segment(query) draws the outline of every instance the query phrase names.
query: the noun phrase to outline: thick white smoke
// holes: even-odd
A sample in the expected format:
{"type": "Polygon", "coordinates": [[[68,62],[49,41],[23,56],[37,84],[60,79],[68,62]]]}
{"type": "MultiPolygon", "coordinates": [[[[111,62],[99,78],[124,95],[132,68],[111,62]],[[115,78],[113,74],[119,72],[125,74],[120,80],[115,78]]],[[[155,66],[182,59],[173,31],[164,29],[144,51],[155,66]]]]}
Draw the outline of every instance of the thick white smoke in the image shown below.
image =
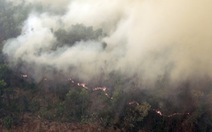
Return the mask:
{"type": "Polygon", "coordinates": [[[16,5],[20,4],[25,5],[39,5],[39,4],[45,7],[45,8],[49,7],[48,8],[56,10],[62,10],[59,8],[66,8],[70,1],[71,0],[7,0],[5,1],[11,2],[11,3],[16,5]]]}
{"type": "MultiPolygon", "coordinates": [[[[65,6],[60,6],[68,9],[63,15],[52,15],[51,12],[36,13],[32,13],[24,23],[21,35],[16,38],[6,41],[3,51],[8,57],[12,66],[23,61],[28,65],[32,66],[34,71],[42,71],[40,68],[44,66],[50,66],[67,75],[79,77],[80,79],[88,81],[96,77],[100,77],[103,72],[107,74],[114,71],[119,72],[129,77],[138,77],[138,82],[142,83],[151,84],[157,81],[166,75],[171,82],[178,82],[196,78],[212,77],[212,62],[210,57],[212,56],[212,33],[212,1],[208,0],[129,0],[118,0],[110,2],[106,0],[64,0],[65,6]],[[74,24],[82,24],[86,26],[91,26],[95,29],[101,28],[107,35],[97,40],[90,40],[78,41],[72,46],[67,46],[57,47],[58,41],[53,31],[61,29],[69,31],[74,24]],[[105,49],[100,45],[104,42],[108,43],[105,49]]],[[[39,1],[45,5],[56,5],[61,2],[56,0],[54,2],[48,1],[39,1]]],[[[37,2],[33,0],[26,0],[26,2],[37,2]]],[[[35,80],[39,75],[35,75],[35,80]]]]}

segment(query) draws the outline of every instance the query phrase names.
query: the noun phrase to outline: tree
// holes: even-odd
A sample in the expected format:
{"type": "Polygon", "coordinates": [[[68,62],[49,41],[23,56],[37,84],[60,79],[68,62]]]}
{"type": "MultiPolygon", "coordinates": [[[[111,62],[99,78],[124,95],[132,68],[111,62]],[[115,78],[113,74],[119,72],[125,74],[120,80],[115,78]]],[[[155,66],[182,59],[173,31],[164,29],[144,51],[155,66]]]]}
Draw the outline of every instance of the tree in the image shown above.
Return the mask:
{"type": "Polygon", "coordinates": [[[132,129],[137,131],[139,126],[135,125],[139,122],[142,122],[144,118],[148,115],[148,111],[150,110],[151,106],[147,103],[145,102],[140,104],[136,102],[132,104],[130,104],[124,109],[126,109],[124,113],[125,113],[125,115],[123,121],[124,127],[128,129],[132,130],[132,129]]]}
{"type": "Polygon", "coordinates": [[[79,88],[75,89],[73,88],[66,94],[65,105],[65,113],[68,117],[70,121],[81,121],[81,119],[83,119],[87,114],[87,110],[86,110],[89,104],[89,95],[88,90],[87,90],[83,88],[79,88]]]}
{"type": "MultiPolygon", "coordinates": [[[[56,36],[60,44],[65,44],[71,46],[75,44],[75,43],[80,41],[95,40],[100,40],[98,39],[104,36],[102,29],[100,29],[94,30],[93,27],[87,27],[81,24],[75,24],[77,25],[73,25],[70,29],[71,30],[66,31],[61,29],[55,32],[55,36],[56,36]]],[[[102,45],[104,49],[106,46],[106,44],[104,43],[102,45]]]]}
{"type": "Polygon", "coordinates": [[[0,108],[1,110],[3,103],[2,105],[3,102],[2,97],[4,93],[4,89],[6,85],[5,81],[4,80],[0,80],[0,108]]]}

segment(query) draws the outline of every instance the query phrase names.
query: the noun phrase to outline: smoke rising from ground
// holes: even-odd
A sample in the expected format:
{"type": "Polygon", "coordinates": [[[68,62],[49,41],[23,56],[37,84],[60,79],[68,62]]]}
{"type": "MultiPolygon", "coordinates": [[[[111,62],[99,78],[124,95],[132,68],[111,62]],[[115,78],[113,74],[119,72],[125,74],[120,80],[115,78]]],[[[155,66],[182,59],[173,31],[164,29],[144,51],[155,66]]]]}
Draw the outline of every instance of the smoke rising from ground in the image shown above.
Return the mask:
{"type": "MultiPolygon", "coordinates": [[[[172,83],[176,83],[199,78],[212,78],[212,63],[211,59],[212,53],[212,33],[212,2],[209,0],[152,0],[127,0],[123,1],[119,0],[109,2],[106,0],[63,0],[62,5],[60,0],[50,1],[39,1],[44,7],[51,6],[56,10],[59,8],[67,8],[66,12],[62,14],[57,14],[47,11],[40,13],[32,11],[27,19],[23,24],[21,35],[16,38],[13,38],[6,41],[3,50],[4,54],[7,55],[11,66],[15,66],[22,62],[25,67],[30,67],[33,76],[37,82],[44,76],[44,69],[52,69],[61,72],[67,76],[73,76],[89,82],[93,79],[102,77],[103,75],[109,77],[109,73],[117,72],[127,77],[136,78],[137,84],[153,84],[164,77],[172,83]],[[56,34],[59,29],[65,32],[75,32],[73,26],[78,24],[83,25],[79,32],[78,36],[69,37],[73,39],[75,37],[80,38],[70,44],[60,41],[56,34]],[[80,31],[84,32],[87,27],[93,28],[85,37],[80,37],[80,31]],[[90,37],[89,34],[102,28],[102,33],[96,34],[95,37],[90,37]]],[[[26,2],[37,3],[37,1],[31,0],[26,0],[26,2]]]]}

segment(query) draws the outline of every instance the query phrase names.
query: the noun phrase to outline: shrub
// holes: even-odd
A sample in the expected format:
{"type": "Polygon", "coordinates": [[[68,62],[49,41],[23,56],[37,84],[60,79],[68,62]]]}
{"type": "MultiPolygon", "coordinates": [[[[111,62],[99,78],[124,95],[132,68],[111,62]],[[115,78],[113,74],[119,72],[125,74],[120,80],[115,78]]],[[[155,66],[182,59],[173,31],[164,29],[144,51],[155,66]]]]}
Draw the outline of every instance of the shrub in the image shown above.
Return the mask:
{"type": "Polygon", "coordinates": [[[3,120],[3,124],[5,128],[10,129],[13,125],[13,118],[10,116],[6,116],[3,120]]]}

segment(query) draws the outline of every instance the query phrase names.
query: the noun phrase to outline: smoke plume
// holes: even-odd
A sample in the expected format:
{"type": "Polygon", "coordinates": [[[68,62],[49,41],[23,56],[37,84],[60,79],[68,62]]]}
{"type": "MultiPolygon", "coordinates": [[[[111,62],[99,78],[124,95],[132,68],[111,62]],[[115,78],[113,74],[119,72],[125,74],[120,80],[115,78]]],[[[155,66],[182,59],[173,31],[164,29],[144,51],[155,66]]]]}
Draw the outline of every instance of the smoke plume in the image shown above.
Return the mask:
{"type": "Polygon", "coordinates": [[[48,76],[47,69],[53,69],[67,76],[72,76],[88,82],[97,78],[109,78],[111,73],[118,73],[127,78],[135,79],[138,85],[142,84],[147,85],[154,84],[158,81],[164,78],[173,84],[190,80],[197,79],[212,78],[212,63],[211,59],[212,53],[212,33],[212,1],[208,0],[127,0],[118,0],[114,1],[100,0],[65,0],[61,1],[57,0],[52,1],[48,0],[45,1],[25,0],[25,4],[41,4],[45,8],[52,8],[43,12],[39,12],[35,10],[31,11],[28,17],[23,24],[22,33],[16,38],[12,38],[6,41],[2,52],[7,56],[12,67],[22,64],[26,69],[28,68],[34,79],[38,82],[44,76],[48,76]],[[56,13],[51,10],[58,10],[66,10],[62,13],[56,13]]]}

